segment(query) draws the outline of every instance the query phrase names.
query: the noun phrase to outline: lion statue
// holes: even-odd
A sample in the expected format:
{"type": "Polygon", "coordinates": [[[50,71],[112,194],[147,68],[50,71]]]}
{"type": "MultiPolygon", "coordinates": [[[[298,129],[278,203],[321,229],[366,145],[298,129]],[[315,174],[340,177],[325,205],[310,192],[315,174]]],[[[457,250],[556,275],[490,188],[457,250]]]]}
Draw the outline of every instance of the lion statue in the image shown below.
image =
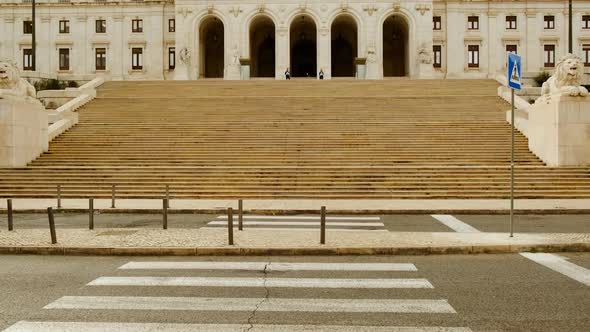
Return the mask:
{"type": "Polygon", "coordinates": [[[579,96],[583,97],[588,96],[589,92],[585,87],[581,86],[582,77],[584,73],[584,65],[582,59],[575,55],[571,54],[567,54],[558,62],[555,72],[542,86],[542,95],[536,102],[542,102],[550,100],[552,96],[560,95],[579,96]]]}
{"type": "Polygon", "coordinates": [[[20,72],[17,66],[13,61],[7,60],[0,60],[0,99],[6,98],[19,99],[23,99],[27,101],[34,102],[32,101],[38,102],[36,98],[36,90],[28,81],[20,77],[20,72]]]}

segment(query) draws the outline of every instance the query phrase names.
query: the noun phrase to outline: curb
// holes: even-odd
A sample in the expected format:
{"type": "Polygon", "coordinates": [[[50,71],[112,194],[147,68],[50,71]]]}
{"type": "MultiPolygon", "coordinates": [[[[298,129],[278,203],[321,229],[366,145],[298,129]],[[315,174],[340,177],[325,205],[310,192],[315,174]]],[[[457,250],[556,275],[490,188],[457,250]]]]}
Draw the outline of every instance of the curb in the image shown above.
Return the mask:
{"type": "Polygon", "coordinates": [[[590,252],[590,243],[583,243],[529,245],[486,245],[464,246],[416,247],[294,247],[274,248],[252,247],[163,247],[159,248],[151,247],[76,247],[54,246],[28,246],[0,247],[0,255],[8,254],[21,255],[50,255],[73,256],[314,256],[365,255],[436,255],[501,254],[531,252],[558,253],[563,252],[590,252]]]}
{"type": "MultiPolygon", "coordinates": [[[[329,210],[330,214],[335,215],[411,215],[436,214],[465,215],[510,215],[510,209],[416,209],[400,210],[382,209],[380,210],[329,210]]],[[[514,211],[516,215],[575,215],[590,214],[590,209],[523,209],[514,211]]],[[[267,215],[280,215],[319,214],[319,208],[315,210],[304,209],[302,210],[260,209],[244,210],[244,214],[267,215]]],[[[106,209],[94,209],[97,214],[161,214],[163,209],[146,209],[108,208],[106,209]]],[[[169,209],[167,214],[227,214],[227,209],[169,209]]],[[[88,209],[78,208],[59,208],[54,207],[54,213],[88,213],[88,209]]],[[[46,213],[47,209],[16,209],[12,212],[16,214],[37,214],[46,213]]],[[[0,209],[0,215],[7,214],[6,209],[0,209]]]]}

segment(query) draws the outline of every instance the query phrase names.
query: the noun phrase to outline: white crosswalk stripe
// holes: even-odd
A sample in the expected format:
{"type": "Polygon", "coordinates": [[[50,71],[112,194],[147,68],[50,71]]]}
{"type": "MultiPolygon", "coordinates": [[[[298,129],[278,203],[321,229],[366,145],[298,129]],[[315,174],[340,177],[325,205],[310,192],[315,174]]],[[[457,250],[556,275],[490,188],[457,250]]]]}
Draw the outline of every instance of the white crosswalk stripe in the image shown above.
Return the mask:
{"type": "Polygon", "coordinates": [[[222,262],[190,261],[171,262],[155,261],[144,261],[140,262],[129,262],[118,269],[140,270],[144,269],[159,270],[235,270],[266,271],[268,272],[277,271],[283,272],[288,271],[403,271],[414,272],[418,270],[414,264],[404,263],[298,263],[276,262],[222,262]]]}
{"type": "Polygon", "coordinates": [[[446,300],[408,299],[389,299],[385,300],[377,299],[335,299],[283,298],[222,298],[200,297],[138,297],[116,296],[65,296],[44,307],[44,309],[61,309],[150,310],[237,311],[284,312],[319,312],[334,313],[338,312],[357,313],[457,313],[446,300]]]}
{"type": "Polygon", "coordinates": [[[230,278],[208,277],[101,277],[87,284],[90,286],[165,286],[210,287],[261,287],[276,288],[280,287],[287,288],[336,288],[349,289],[354,288],[358,289],[401,288],[434,288],[426,279],[337,279],[299,278],[230,278]]]}
{"type": "MultiPolygon", "coordinates": [[[[320,216],[282,216],[248,215],[243,217],[243,224],[245,228],[268,229],[319,229],[320,225],[320,216]]],[[[326,216],[326,228],[335,231],[380,231],[387,232],[383,223],[380,217],[346,216],[326,216]]],[[[204,228],[212,228],[227,227],[227,216],[218,216],[217,220],[209,221],[204,228]]],[[[237,217],[233,216],[234,227],[238,227],[237,217]]]]}
{"type": "Polygon", "coordinates": [[[356,332],[360,331],[369,332],[468,332],[472,330],[468,328],[452,327],[403,327],[389,326],[385,327],[377,326],[342,326],[292,325],[253,325],[251,329],[249,325],[227,324],[184,324],[162,323],[114,323],[92,322],[41,322],[21,321],[4,331],[7,332],[28,332],[33,331],[56,332],[103,332],[107,331],[130,332],[239,332],[247,331],[256,332],[307,332],[311,331],[320,332],[356,332]]]}
{"type": "Polygon", "coordinates": [[[590,270],[567,261],[567,260],[558,255],[546,253],[521,253],[520,255],[546,267],[552,270],[562,274],[587,286],[590,286],[590,270]]]}
{"type": "MultiPolygon", "coordinates": [[[[133,261],[118,267],[121,273],[135,273],[130,276],[100,276],[86,285],[93,290],[91,295],[64,296],[43,307],[48,315],[65,311],[85,313],[108,310],[135,317],[133,313],[145,311],[158,312],[167,312],[166,317],[173,317],[174,313],[203,312],[198,317],[207,313],[225,312],[229,316],[239,312],[298,313],[305,315],[321,313],[342,314],[348,313],[363,314],[385,313],[389,314],[456,315],[456,311],[446,299],[430,298],[424,293],[435,287],[425,278],[405,278],[383,277],[392,273],[414,273],[419,270],[412,263],[340,263],[245,261],[133,261]],[[269,296],[269,288],[278,289],[329,289],[333,292],[352,290],[367,290],[423,289],[420,296],[408,298],[370,298],[348,298],[340,296],[297,297],[269,296]],[[156,287],[176,287],[180,290],[189,287],[205,287],[213,289],[241,288],[242,292],[247,288],[267,288],[267,296],[238,297],[194,296],[155,296],[147,292],[156,287]],[[299,277],[293,278],[282,274],[303,272],[378,273],[370,278],[299,277]],[[223,277],[217,276],[170,276],[171,272],[184,272],[189,273],[216,273],[233,273],[238,270],[244,273],[265,273],[254,277],[242,276],[223,277]],[[124,292],[132,292],[130,287],[142,287],[141,296],[127,296],[124,292]],[[100,296],[101,290],[110,290],[108,296],[100,296]],[[158,277],[159,272],[168,274],[158,277]]],[[[266,332],[275,331],[296,332],[313,331],[338,332],[357,331],[380,332],[389,331],[408,332],[412,331],[435,332],[467,332],[471,329],[464,327],[424,326],[372,326],[368,324],[356,326],[340,326],[332,324],[288,325],[270,325],[241,322],[232,325],[224,322],[186,323],[126,321],[106,322],[94,322],[90,321],[21,321],[8,328],[6,332],[29,331],[83,331],[87,332],[118,331],[144,332],[151,331],[205,331],[218,332],[251,331],[266,332]]]]}

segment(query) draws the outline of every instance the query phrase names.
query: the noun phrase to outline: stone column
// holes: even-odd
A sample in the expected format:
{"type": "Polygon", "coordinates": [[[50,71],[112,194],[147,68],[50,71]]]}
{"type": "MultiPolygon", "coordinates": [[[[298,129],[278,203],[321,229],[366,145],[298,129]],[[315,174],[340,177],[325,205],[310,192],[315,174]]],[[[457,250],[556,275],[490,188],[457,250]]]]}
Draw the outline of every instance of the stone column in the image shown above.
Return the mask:
{"type": "Polygon", "coordinates": [[[284,73],[286,68],[290,67],[290,56],[289,33],[289,28],[283,25],[276,29],[276,58],[276,71],[275,75],[277,79],[284,80],[285,78],[284,73]]]}
{"type": "Polygon", "coordinates": [[[52,74],[56,73],[52,65],[53,61],[57,56],[57,52],[52,42],[54,42],[52,31],[54,29],[51,18],[50,16],[42,16],[40,20],[40,25],[37,29],[38,36],[36,42],[37,42],[36,71],[40,73],[45,73],[52,74]]]}
{"type": "MultiPolygon", "coordinates": [[[[131,67],[126,64],[131,62],[126,55],[128,47],[125,44],[125,36],[129,34],[124,32],[125,17],[122,15],[113,16],[113,28],[112,26],[113,33],[108,34],[113,37],[107,53],[113,59],[111,69],[107,68],[113,77],[124,79],[127,75],[126,71],[128,71],[131,67]]],[[[146,28],[151,28],[151,26],[146,23],[146,28]]],[[[107,25],[107,33],[109,28],[107,25]]],[[[145,61],[145,54],[144,59],[145,61]]]]}
{"type": "Polygon", "coordinates": [[[87,37],[87,36],[91,36],[87,33],[88,19],[86,16],[78,16],[75,20],[71,27],[72,40],[74,40],[74,50],[71,56],[71,67],[75,74],[81,75],[85,75],[89,73],[93,73],[95,70],[94,64],[95,58],[92,45],[87,37]]]}
{"type": "Polygon", "coordinates": [[[498,60],[497,52],[497,48],[502,45],[501,39],[497,35],[497,12],[490,12],[488,15],[488,51],[488,78],[495,78],[496,71],[504,66],[498,66],[497,60],[498,60]]]}
{"type": "Polygon", "coordinates": [[[197,49],[192,49],[192,43],[189,38],[196,38],[195,33],[192,28],[191,21],[189,14],[191,14],[192,10],[188,8],[181,8],[176,13],[175,17],[176,27],[175,31],[176,55],[177,58],[176,65],[174,72],[174,80],[187,80],[191,77],[190,73],[196,69],[190,64],[195,61],[197,49]],[[183,55],[184,50],[188,50],[189,59],[185,59],[183,55]]]}
{"type": "Polygon", "coordinates": [[[325,26],[321,26],[318,31],[317,61],[318,65],[315,75],[317,77],[320,69],[324,69],[324,73],[328,73],[327,78],[331,78],[331,36],[330,29],[325,26]]]}
{"type": "Polygon", "coordinates": [[[538,62],[542,57],[543,51],[540,44],[539,39],[539,29],[538,25],[543,23],[537,23],[537,13],[532,11],[526,11],[526,34],[523,47],[526,47],[526,52],[524,55],[523,72],[529,72],[538,71],[542,67],[542,63],[538,62]]]}

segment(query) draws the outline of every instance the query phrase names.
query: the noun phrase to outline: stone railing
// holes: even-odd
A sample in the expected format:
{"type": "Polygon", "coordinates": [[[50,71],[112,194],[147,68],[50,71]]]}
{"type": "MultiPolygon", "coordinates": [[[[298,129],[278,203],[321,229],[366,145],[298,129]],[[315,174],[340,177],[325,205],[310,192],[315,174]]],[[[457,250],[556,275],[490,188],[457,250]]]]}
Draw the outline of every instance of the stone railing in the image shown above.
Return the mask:
{"type": "Polygon", "coordinates": [[[65,91],[70,92],[75,91],[79,92],[78,96],[56,109],[52,116],[52,123],[48,129],[48,141],[50,142],[54,139],[68,130],[77,124],[79,120],[79,116],[76,112],[77,110],[91,101],[96,97],[96,91],[95,89],[104,83],[104,78],[97,78],[77,88],[70,88],[65,91]]]}

